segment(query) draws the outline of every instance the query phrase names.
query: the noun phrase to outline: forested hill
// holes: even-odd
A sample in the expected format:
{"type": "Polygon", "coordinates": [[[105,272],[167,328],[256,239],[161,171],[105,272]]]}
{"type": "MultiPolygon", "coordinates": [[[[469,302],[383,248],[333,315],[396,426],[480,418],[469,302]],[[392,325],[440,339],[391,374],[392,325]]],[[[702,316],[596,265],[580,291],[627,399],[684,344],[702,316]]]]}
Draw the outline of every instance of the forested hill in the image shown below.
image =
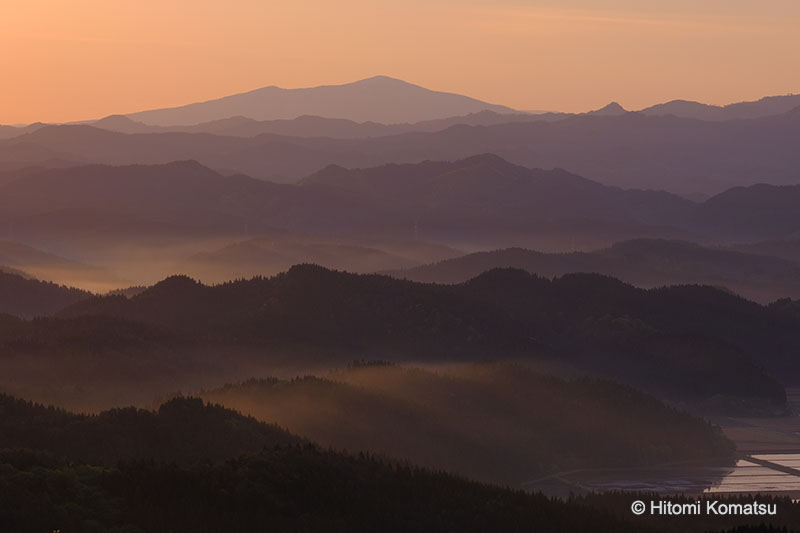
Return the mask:
{"type": "Polygon", "coordinates": [[[173,277],[130,299],[121,296],[89,299],[64,310],[63,317],[104,315],[156,325],[181,334],[186,341],[289,348],[300,358],[305,351],[325,356],[328,362],[380,357],[396,360],[443,361],[521,357],[555,357],[669,396],[698,399],[718,397],[760,398],[769,404],[782,405],[785,396],[781,385],[769,375],[779,375],[788,382],[800,380],[800,368],[794,355],[800,347],[800,322],[795,301],[781,301],[765,307],[710,287],[686,285],[645,291],[601,275],[577,274],[549,280],[517,270],[492,270],[466,283],[450,286],[426,285],[374,275],[354,275],[303,264],[272,278],[256,278],[209,287],[184,277],[173,277]]]}
{"type": "Polygon", "coordinates": [[[591,506],[553,500],[539,494],[532,494],[467,481],[462,478],[362,455],[346,455],[307,445],[276,448],[235,458],[220,465],[179,466],[148,462],[124,463],[115,468],[103,469],[78,464],[52,465],[30,454],[0,452],[0,483],[6,489],[0,503],[0,520],[6,530],[18,533],[38,533],[42,531],[138,533],[221,533],[255,531],[312,531],[322,533],[368,533],[379,531],[388,533],[457,531],[462,533],[553,531],[642,531],[640,526],[591,506]]]}
{"type": "Polygon", "coordinates": [[[346,353],[347,359],[376,356],[375,350],[395,354],[414,354],[428,358],[484,356],[487,352],[496,350],[505,353],[526,353],[534,347],[522,326],[496,314],[482,302],[473,301],[449,288],[394,280],[384,276],[347,274],[312,265],[300,265],[272,278],[253,278],[208,287],[184,276],[172,276],[129,300],[121,296],[93,298],[65,309],[59,316],[68,317],[102,315],[164,326],[183,333],[190,339],[247,344],[297,344],[346,353]]]}
{"type": "MultiPolygon", "coordinates": [[[[568,273],[587,272],[609,275],[640,287],[657,287],[667,285],[700,283],[729,289],[749,299],[763,303],[769,303],[784,297],[800,297],[800,262],[767,253],[779,247],[768,243],[753,246],[751,250],[744,246],[737,250],[702,246],[688,242],[653,239],[641,239],[619,242],[607,248],[587,252],[549,253],[517,248],[478,252],[421,266],[386,272],[394,277],[422,282],[457,283],[466,281],[494,268],[519,268],[544,277],[562,276],[568,273]]],[[[783,250],[792,250],[791,242],[781,242],[783,250]]]]}
{"type": "Polygon", "coordinates": [[[185,464],[209,461],[223,461],[241,454],[256,452],[279,445],[301,444],[305,441],[273,425],[257,421],[216,405],[208,404],[197,398],[175,398],[161,405],[156,412],[131,407],[106,411],[96,415],[82,415],[18,399],[4,394],[0,395],[0,449],[26,449],[46,452],[61,460],[78,461],[96,465],[114,465],[121,461],[148,459],[185,464]]]}
{"type": "Polygon", "coordinates": [[[12,272],[0,265],[0,312],[21,317],[29,317],[46,315],[54,313],[69,305],[92,296],[89,292],[24,277],[19,272],[12,272]]]}
{"type": "Polygon", "coordinates": [[[0,395],[0,519],[4,531],[19,533],[47,531],[155,533],[181,531],[213,532],[278,530],[283,531],[489,531],[572,530],[602,524],[615,530],[627,530],[627,524],[604,513],[534,495],[488,486],[362,453],[353,455],[323,450],[280,429],[195,398],[174,398],[154,412],[131,408],[111,410],[96,416],[84,416],[0,395]],[[389,515],[395,517],[388,528],[381,525],[389,515]]]}
{"type": "Polygon", "coordinates": [[[526,481],[556,472],[585,468],[646,466],[685,460],[730,461],[734,447],[715,427],[700,419],[672,409],[652,397],[611,381],[586,379],[568,381],[538,374],[520,365],[490,364],[457,365],[433,371],[374,362],[359,364],[318,377],[310,376],[289,380],[255,379],[205,392],[203,398],[280,425],[326,446],[353,451],[364,448],[423,466],[459,473],[477,480],[517,486],[526,481]],[[590,449],[581,444],[585,435],[592,435],[593,445],[590,449]]]}

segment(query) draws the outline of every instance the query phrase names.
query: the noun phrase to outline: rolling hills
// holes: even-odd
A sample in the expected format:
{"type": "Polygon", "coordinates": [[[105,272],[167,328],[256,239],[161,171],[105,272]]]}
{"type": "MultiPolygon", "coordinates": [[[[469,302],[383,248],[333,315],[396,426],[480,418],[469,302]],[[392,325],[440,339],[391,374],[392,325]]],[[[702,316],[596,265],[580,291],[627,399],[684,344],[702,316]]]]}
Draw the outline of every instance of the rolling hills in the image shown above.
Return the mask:
{"type": "Polygon", "coordinates": [[[422,266],[387,272],[392,276],[426,283],[461,283],[494,268],[517,268],[546,277],[555,277],[570,273],[587,272],[608,275],[638,286],[647,288],[680,284],[702,284],[725,288],[752,300],[767,303],[786,297],[800,298],[800,264],[786,259],[720,248],[708,248],[687,242],[658,240],[619,241],[610,247],[590,252],[544,253],[517,248],[475,253],[422,266]]]}
{"type": "MultiPolygon", "coordinates": [[[[101,292],[129,285],[149,285],[175,272],[189,273],[210,282],[275,273],[297,263],[308,262],[360,272],[406,268],[454,257],[453,248],[467,251],[517,247],[553,252],[600,249],[623,240],[648,239],[692,241],[715,245],[793,239],[800,233],[800,217],[796,208],[800,186],[761,185],[732,189],[699,203],[664,192],[608,187],[562,170],[539,170],[516,166],[490,153],[451,162],[439,161],[349,169],[330,165],[294,185],[273,183],[241,175],[224,175],[191,160],[158,165],[95,165],[24,172],[0,185],[0,239],[49,251],[76,261],[44,270],[9,259],[10,267],[101,292]]],[[[617,266],[584,261],[579,254],[570,256],[580,268],[621,277],[642,285],[697,282],[724,285],[760,300],[794,295],[792,266],[786,262],[720,253],[714,258],[696,258],[696,275],[634,273],[617,259],[617,266]]],[[[657,247],[633,253],[638,262],[662,260],[683,262],[700,249],[673,247],[659,251],[657,247]]],[[[566,266],[553,272],[577,271],[566,266]]]]}
{"type": "MultiPolygon", "coordinates": [[[[693,203],[666,193],[626,190],[606,187],[560,170],[546,171],[520,168],[489,154],[452,162],[434,162],[351,170],[330,166],[295,185],[282,185],[238,175],[224,176],[192,161],[151,166],[139,165],[116,167],[97,165],[27,174],[0,187],[0,219],[6,228],[13,227],[22,241],[26,232],[38,226],[28,219],[77,210],[84,214],[106,213],[138,220],[132,227],[147,228],[155,224],[191,229],[205,236],[226,233],[241,236],[275,228],[311,233],[392,236],[395,240],[452,241],[513,239],[523,235],[542,236],[571,234],[577,238],[614,240],[619,236],[685,236],[685,231],[665,226],[693,209],[693,203]],[[567,213],[557,204],[569,201],[573,208],[567,213]]],[[[85,236],[114,226],[99,222],[95,230],[79,232],[85,236]]],[[[51,230],[61,232],[66,221],[60,219],[51,230]]],[[[175,231],[157,230],[168,235],[175,231]]]]}
{"type": "Polygon", "coordinates": [[[666,115],[712,121],[720,121],[757,118],[782,114],[800,107],[800,95],[796,94],[777,96],[768,96],[755,101],[734,103],[723,106],[704,104],[696,102],[683,100],[676,100],[652,106],[641,110],[641,114],[652,115],[666,115]]]}
{"type": "Polygon", "coordinates": [[[456,124],[439,131],[415,131],[368,138],[313,138],[262,133],[253,137],[181,132],[127,134],[81,125],[43,127],[31,133],[0,141],[0,163],[42,165],[54,159],[109,164],[152,164],[191,159],[227,174],[235,173],[292,183],[331,164],[347,167],[371,167],[391,163],[417,163],[427,160],[457,160],[482,153],[493,153],[517,165],[547,169],[562,168],[604,184],[631,188],[665,190],[686,195],[713,195],[730,188],[765,183],[784,185],[797,184],[800,162],[792,140],[798,136],[800,113],[792,112],[753,119],[713,122],[670,116],[651,116],[635,113],[572,116],[556,120],[530,120],[489,125],[456,124]]]}
{"type": "Polygon", "coordinates": [[[679,286],[646,291],[600,275],[574,274],[548,281],[519,270],[493,270],[460,285],[445,286],[418,284],[382,276],[352,275],[305,264],[270,279],[253,278],[208,288],[187,278],[173,277],[129,299],[119,296],[89,299],[64,309],[58,320],[82,318],[88,325],[99,316],[165,329],[191,345],[252,347],[261,351],[260,362],[270,358],[273,365],[285,364],[287,352],[292,354],[291,363],[313,368],[342,363],[357,358],[435,363],[518,359],[556,362],[579,368],[581,372],[614,378],[671,399],[723,410],[741,401],[739,408],[778,409],[786,399],[782,387],[772,376],[780,376],[784,384],[800,379],[793,355],[798,346],[796,302],[787,300],[765,307],[711,287],[679,286]]]}

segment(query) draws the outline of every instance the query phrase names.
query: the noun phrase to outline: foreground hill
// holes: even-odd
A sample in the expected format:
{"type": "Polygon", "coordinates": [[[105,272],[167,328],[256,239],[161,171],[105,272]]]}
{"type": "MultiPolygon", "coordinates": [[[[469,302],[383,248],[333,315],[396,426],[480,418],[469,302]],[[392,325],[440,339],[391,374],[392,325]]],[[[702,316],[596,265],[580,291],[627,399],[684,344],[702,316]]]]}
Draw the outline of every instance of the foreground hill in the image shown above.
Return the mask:
{"type": "Polygon", "coordinates": [[[403,368],[384,364],[363,364],[319,378],[310,376],[291,380],[253,380],[203,393],[205,399],[274,422],[294,432],[336,449],[367,449],[428,467],[460,473],[474,479],[517,486],[523,482],[549,473],[585,468],[649,465],[689,459],[724,460],[733,448],[718,431],[703,422],[666,407],[650,397],[614,383],[589,380],[566,381],[537,374],[523,367],[487,364],[444,369],[437,372],[403,368]],[[593,447],[586,448],[579,444],[585,435],[592,435],[593,447]]]}
{"type": "Polygon", "coordinates": [[[392,462],[323,451],[277,428],[197,399],[172,399],[153,412],[130,408],[107,411],[95,416],[78,415],[0,395],[0,481],[7,495],[0,501],[0,521],[15,532],[50,530],[61,527],[73,531],[111,530],[116,531],[224,531],[278,527],[289,530],[311,527],[316,531],[367,531],[394,513],[400,513],[393,524],[400,529],[433,530],[454,527],[463,532],[498,527],[510,531],[535,527],[588,527],[590,521],[617,525],[618,521],[587,508],[553,502],[543,497],[486,486],[392,462]],[[99,468],[90,465],[120,465],[116,468],[99,468]],[[231,498],[219,498],[224,492],[236,495],[231,498]],[[469,515],[452,514],[469,508],[469,515]]]}
{"type": "Polygon", "coordinates": [[[52,314],[72,304],[91,297],[91,293],[85,291],[25,277],[18,273],[5,271],[0,265],[0,314],[7,314],[27,318],[52,314]]]}
{"type": "MultiPolygon", "coordinates": [[[[207,533],[261,530],[334,532],[565,531],[705,531],[710,525],[704,521],[677,519],[638,520],[630,517],[630,498],[647,499],[651,494],[591,495],[564,501],[479,483],[363,452],[353,455],[320,449],[271,426],[195,399],[174,399],[162,405],[156,412],[127,409],[110,411],[91,418],[0,396],[3,414],[0,446],[26,445],[26,449],[0,448],[0,485],[5,491],[0,503],[0,521],[6,529],[20,533],[47,531],[154,533],[193,531],[207,533]],[[75,457],[91,457],[106,468],[75,461],[75,457]],[[238,456],[238,450],[255,448],[259,451],[238,456]]],[[[797,506],[788,501],[762,497],[758,500],[777,504],[781,512],[769,522],[781,527],[796,520],[797,506]]],[[[714,528],[764,521],[738,517],[715,517],[714,528]]]]}
{"type": "Polygon", "coordinates": [[[723,409],[729,400],[772,410],[786,401],[782,387],[761,368],[791,383],[800,379],[800,372],[793,355],[800,345],[795,301],[782,301],[767,308],[710,287],[682,286],[646,291],[599,275],[568,275],[551,281],[517,270],[494,270],[459,286],[425,285],[378,276],[344,274],[306,265],[270,279],[255,279],[208,287],[182,277],[173,277],[130,299],[121,296],[91,299],[64,310],[62,317],[107,317],[165,328],[189,342],[258,347],[276,353],[293,353],[292,361],[318,365],[357,358],[384,358],[400,361],[450,362],[482,359],[545,358],[579,366],[585,372],[613,377],[671,398],[723,409]]]}
{"type": "Polygon", "coordinates": [[[632,523],[589,505],[577,505],[527,493],[471,482],[457,477],[362,455],[350,456],[309,446],[276,448],[238,457],[223,464],[186,467],[150,462],[124,463],[115,468],[99,468],[81,464],[57,465],[15,454],[0,454],[0,481],[9,493],[0,503],[0,520],[17,533],[33,533],[60,528],[81,533],[96,531],[166,533],[185,530],[201,533],[226,533],[232,531],[399,532],[570,531],[598,528],[616,531],[641,531],[632,523]]]}
{"type": "Polygon", "coordinates": [[[91,416],[72,413],[58,409],[28,402],[0,393],[0,408],[4,416],[0,419],[0,449],[24,449],[45,452],[60,460],[108,466],[116,465],[119,461],[152,460],[185,464],[209,461],[220,462],[244,453],[254,453],[274,446],[301,444],[302,440],[273,425],[258,422],[232,411],[191,398],[177,398],[164,403],[155,412],[133,408],[115,409],[91,416]]]}
{"type": "Polygon", "coordinates": [[[433,91],[399,80],[381,75],[344,85],[296,89],[285,89],[273,86],[205,102],[185,105],[176,108],[137,112],[127,115],[131,119],[149,124],[164,126],[194,124],[237,116],[260,120],[289,119],[304,115],[316,115],[322,117],[348,119],[356,121],[372,121],[385,124],[420,121],[468,114],[483,110],[511,113],[512,109],[479,101],[462,95],[433,91]]]}
{"type": "Polygon", "coordinates": [[[686,242],[658,240],[637,240],[617,243],[608,248],[590,252],[550,254],[517,248],[470,254],[462,257],[444,260],[434,264],[389,272],[391,276],[420,282],[461,283],[494,268],[517,268],[546,277],[553,277],[575,272],[590,272],[611,276],[643,288],[680,284],[700,284],[724,287],[752,300],[767,303],[786,297],[800,298],[800,263],[779,258],[718,248],[706,248],[686,242]]]}

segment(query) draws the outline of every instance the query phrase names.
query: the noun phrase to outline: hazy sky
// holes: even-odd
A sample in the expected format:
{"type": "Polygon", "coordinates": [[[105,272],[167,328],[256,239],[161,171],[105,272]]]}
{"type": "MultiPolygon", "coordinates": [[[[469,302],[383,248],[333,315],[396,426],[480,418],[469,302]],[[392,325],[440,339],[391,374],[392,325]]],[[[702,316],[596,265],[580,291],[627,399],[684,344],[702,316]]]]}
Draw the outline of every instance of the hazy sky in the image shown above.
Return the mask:
{"type": "Polygon", "coordinates": [[[614,99],[630,110],[676,98],[725,103],[800,91],[800,0],[474,0],[286,0],[5,0],[0,15],[0,123],[79,120],[209,99],[269,85],[296,87],[343,83],[383,73],[434,89],[456,92],[522,109],[579,111],[601,107],[614,99]]]}

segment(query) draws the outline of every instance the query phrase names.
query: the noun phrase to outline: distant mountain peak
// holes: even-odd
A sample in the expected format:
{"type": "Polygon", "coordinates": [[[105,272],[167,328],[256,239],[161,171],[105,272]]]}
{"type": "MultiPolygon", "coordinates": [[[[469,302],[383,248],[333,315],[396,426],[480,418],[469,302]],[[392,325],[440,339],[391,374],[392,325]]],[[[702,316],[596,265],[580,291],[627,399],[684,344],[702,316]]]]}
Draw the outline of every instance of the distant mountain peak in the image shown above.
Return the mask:
{"type": "Polygon", "coordinates": [[[471,165],[487,165],[494,166],[498,165],[509,166],[514,166],[509,162],[496,154],[490,153],[484,153],[471,156],[454,162],[454,164],[462,166],[471,165]]]}
{"type": "Polygon", "coordinates": [[[247,92],[173,108],[151,110],[127,115],[127,117],[148,125],[169,126],[199,124],[238,115],[257,120],[269,120],[292,119],[304,115],[313,115],[326,118],[348,119],[358,122],[375,122],[383,124],[406,123],[460,116],[489,109],[501,113],[513,113],[514,109],[485,102],[462,95],[432,90],[384,75],[380,75],[345,84],[291,89],[275,87],[266,87],[247,92]]]}
{"type": "Polygon", "coordinates": [[[137,122],[124,115],[118,114],[112,114],[89,124],[93,127],[123,133],[147,133],[151,131],[151,127],[139,122],[137,122]]]}
{"type": "Polygon", "coordinates": [[[605,116],[611,116],[622,115],[628,112],[620,104],[615,101],[613,101],[601,109],[592,111],[586,114],[592,115],[605,116]]]}
{"type": "Polygon", "coordinates": [[[120,114],[112,114],[97,120],[94,124],[102,123],[107,122],[115,122],[136,123],[134,121],[124,115],[120,114]]]}
{"type": "Polygon", "coordinates": [[[387,83],[393,83],[407,85],[414,85],[410,83],[403,80],[385,75],[378,75],[366,78],[352,83],[368,83],[372,82],[387,83]]]}
{"type": "Polygon", "coordinates": [[[172,294],[184,294],[193,292],[197,289],[203,287],[197,280],[185,275],[173,275],[157,283],[146,291],[142,293],[139,297],[151,297],[157,294],[169,295],[172,294]]]}

